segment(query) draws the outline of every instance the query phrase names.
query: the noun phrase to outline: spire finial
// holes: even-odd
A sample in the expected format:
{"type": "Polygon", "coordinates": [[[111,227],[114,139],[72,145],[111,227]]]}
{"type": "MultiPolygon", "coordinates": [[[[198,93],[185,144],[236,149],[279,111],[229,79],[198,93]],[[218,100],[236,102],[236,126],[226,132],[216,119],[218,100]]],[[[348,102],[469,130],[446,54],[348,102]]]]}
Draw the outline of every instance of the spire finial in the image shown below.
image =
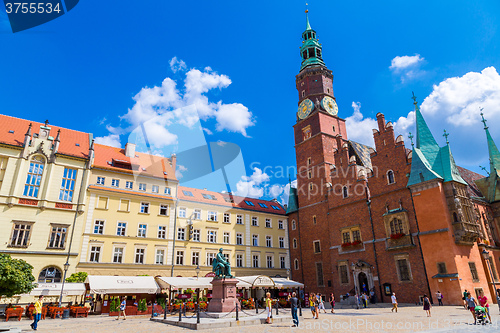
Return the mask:
{"type": "Polygon", "coordinates": [[[306,17],[306,30],[311,30],[311,28],[308,17],[308,3],[306,3],[306,11],[305,9],[306,17]]]}
{"type": "Polygon", "coordinates": [[[418,109],[418,105],[417,98],[412,90],[412,98],[414,102],[413,104],[415,105],[415,109],[418,109]]]}
{"type": "Polygon", "coordinates": [[[488,175],[489,177],[490,174],[486,169],[485,167],[479,166],[482,170],[486,172],[488,175]]]}
{"type": "Polygon", "coordinates": [[[410,131],[408,137],[410,139],[412,148],[414,148],[414,144],[413,139],[414,137],[410,131]]]}
{"type": "Polygon", "coordinates": [[[444,134],[443,135],[446,139],[446,144],[449,145],[449,143],[448,139],[449,133],[448,134],[446,130],[444,130],[444,134]]]}
{"type": "Polygon", "coordinates": [[[480,114],[482,119],[483,125],[484,123],[484,128],[485,130],[489,128],[488,127],[486,123],[487,122],[484,117],[484,115],[482,111],[484,110],[482,109],[484,108],[480,107],[480,114]]]}
{"type": "Polygon", "coordinates": [[[45,122],[45,127],[47,127],[49,123],[49,120],[45,120],[44,124],[45,122]]]}

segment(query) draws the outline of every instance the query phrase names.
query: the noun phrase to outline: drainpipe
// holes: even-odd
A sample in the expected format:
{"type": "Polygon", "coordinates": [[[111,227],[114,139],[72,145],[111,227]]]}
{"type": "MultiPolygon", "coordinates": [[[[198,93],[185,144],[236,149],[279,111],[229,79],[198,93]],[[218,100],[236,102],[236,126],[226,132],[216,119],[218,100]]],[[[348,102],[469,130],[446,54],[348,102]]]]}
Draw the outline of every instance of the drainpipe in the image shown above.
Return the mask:
{"type": "Polygon", "coordinates": [[[177,194],[178,188],[177,186],[176,193],[176,199],[174,211],[174,221],[173,234],[172,257],[171,276],[172,278],[174,275],[175,255],[175,246],[176,232],[177,226],[176,228],[177,218],[177,214],[178,202],[179,200],[177,194]]]}
{"type": "Polygon", "coordinates": [[[372,245],[373,243],[373,248],[375,261],[375,265],[378,277],[379,290],[381,299],[380,301],[383,302],[383,294],[381,282],[381,277],[379,269],[377,253],[376,251],[375,238],[374,226],[372,217],[371,204],[371,200],[370,198],[368,185],[366,185],[367,207],[368,207],[369,217],[371,225],[373,240],[372,245]]]}

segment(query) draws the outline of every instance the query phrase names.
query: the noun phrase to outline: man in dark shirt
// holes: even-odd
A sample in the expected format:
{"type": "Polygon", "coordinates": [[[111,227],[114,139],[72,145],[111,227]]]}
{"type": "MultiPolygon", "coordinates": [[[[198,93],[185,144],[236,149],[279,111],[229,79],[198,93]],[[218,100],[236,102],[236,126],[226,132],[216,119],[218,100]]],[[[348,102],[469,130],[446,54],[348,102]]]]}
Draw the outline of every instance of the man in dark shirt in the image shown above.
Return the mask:
{"type": "Polygon", "coordinates": [[[290,301],[291,307],[291,311],[293,322],[293,327],[298,327],[299,323],[298,316],[297,317],[298,300],[294,291],[291,296],[289,295],[288,297],[290,301]]]}

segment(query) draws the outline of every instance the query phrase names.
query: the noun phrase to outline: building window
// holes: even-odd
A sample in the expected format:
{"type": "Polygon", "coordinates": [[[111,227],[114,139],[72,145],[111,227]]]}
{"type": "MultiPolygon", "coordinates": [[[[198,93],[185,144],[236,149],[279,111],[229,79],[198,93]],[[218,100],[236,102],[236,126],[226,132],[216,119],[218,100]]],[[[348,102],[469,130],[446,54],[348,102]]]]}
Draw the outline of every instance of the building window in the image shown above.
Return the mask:
{"type": "Polygon", "coordinates": [[[236,266],[239,267],[243,267],[243,255],[239,254],[237,254],[236,257],[236,266]]]}
{"type": "Polygon", "coordinates": [[[400,281],[410,281],[411,279],[410,275],[409,264],[407,259],[398,259],[397,262],[398,271],[399,275],[400,281]]]}
{"type": "Polygon", "coordinates": [[[241,233],[237,233],[236,236],[236,245],[243,245],[243,235],[241,233]]]}
{"type": "Polygon", "coordinates": [[[207,242],[212,243],[216,243],[217,241],[217,231],[215,230],[207,230],[207,242]]]}
{"type": "Polygon", "coordinates": [[[490,256],[488,259],[491,269],[491,270],[493,274],[493,278],[495,281],[498,280],[498,276],[494,263],[493,257],[490,256]]]}
{"type": "Polygon", "coordinates": [[[168,210],[169,206],[166,204],[160,204],[159,213],[159,215],[166,216],[168,215],[168,210]]]}
{"type": "Polygon", "coordinates": [[[228,213],[224,213],[223,218],[223,222],[226,223],[230,223],[230,214],[228,213]]]}
{"type": "Polygon", "coordinates": [[[212,211],[208,211],[207,216],[207,220],[210,221],[217,221],[217,212],[212,211]]]}
{"type": "Polygon", "coordinates": [[[252,226],[258,226],[258,218],[256,217],[252,217],[252,226]]]}
{"type": "Polygon", "coordinates": [[[360,230],[359,229],[357,230],[352,230],[352,238],[353,242],[360,242],[361,240],[360,234],[360,230]]]}
{"type": "Polygon", "coordinates": [[[138,264],[144,264],[144,260],[145,250],[144,248],[136,248],[135,255],[135,263],[138,264]]]}
{"type": "Polygon", "coordinates": [[[10,244],[11,247],[28,247],[30,239],[31,234],[31,230],[32,224],[30,223],[15,223],[13,227],[13,229],[10,244]]]}
{"type": "Polygon", "coordinates": [[[278,229],[283,230],[284,228],[284,224],[283,220],[278,220],[278,229]]]}
{"type": "Polygon", "coordinates": [[[96,220],[94,223],[94,228],[93,233],[96,234],[103,234],[104,229],[104,225],[105,221],[103,220],[96,220]]]}
{"type": "Polygon", "coordinates": [[[348,266],[346,265],[339,265],[339,269],[340,281],[341,284],[348,284],[349,282],[348,266]]]}
{"type": "Polygon", "coordinates": [[[179,212],[178,217],[182,218],[186,218],[186,208],[179,208],[179,212]]]}
{"type": "Polygon", "coordinates": [[[112,181],[111,186],[115,187],[119,187],[119,180],[117,179],[112,179],[112,181]]]}
{"type": "Polygon", "coordinates": [[[310,156],[309,158],[308,156],[307,161],[307,166],[310,166],[312,161],[310,156]]]}
{"type": "Polygon", "coordinates": [[[73,197],[74,189],[76,178],[76,174],[77,170],[76,169],[64,168],[63,176],[62,181],[59,198],[59,200],[68,201],[72,201],[73,197]]]}
{"type": "Polygon", "coordinates": [[[273,263],[273,256],[268,255],[267,257],[266,255],[266,260],[267,268],[274,268],[273,263]]]}
{"type": "Polygon", "coordinates": [[[296,221],[294,220],[292,220],[292,230],[296,230],[296,221]]]}
{"type": "Polygon", "coordinates": [[[140,213],[147,214],[149,214],[149,203],[145,202],[141,202],[140,211],[140,213]]]}
{"type": "Polygon", "coordinates": [[[157,185],[153,185],[152,188],[152,193],[159,193],[159,186],[157,185]]]}
{"type": "Polygon", "coordinates": [[[133,189],[133,182],[131,181],[126,181],[125,186],[126,189],[133,189]]]}
{"type": "Polygon", "coordinates": [[[98,197],[97,207],[95,208],[100,209],[108,209],[108,198],[106,197],[98,197]]]}
{"type": "Polygon", "coordinates": [[[259,266],[259,255],[253,255],[253,266],[254,268],[258,268],[259,266]]]}
{"type": "Polygon", "coordinates": [[[342,233],[342,244],[346,244],[350,243],[350,233],[349,231],[345,231],[343,232],[342,233]]]}
{"type": "Polygon", "coordinates": [[[265,226],[266,228],[270,228],[272,227],[271,223],[271,219],[267,218],[265,220],[265,226]]]}
{"type": "Polygon", "coordinates": [[[123,255],[124,249],[121,247],[116,247],[115,249],[114,247],[113,258],[113,263],[122,263],[123,259],[123,255]]]}
{"type": "Polygon", "coordinates": [[[163,265],[164,264],[165,250],[163,249],[157,249],[156,252],[155,260],[155,264],[163,265]]]}
{"type": "Polygon", "coordinates": [[[158,229],[158,238],[161,239],[166,239],[166,226],[159,226],[158,229]]]}
{"type": "Polygon", "coordinates": [[[249,206],[254,206],[253,202],[252,202],[248,200],[243,201],[249,206]]]}
{"type": "Polygon", "coordinates": [[[223,235],[223,243],[225,244],[229,244],[230,242],[230,233],[228,232],[224,232],[223,235]]]}
{"type": "Polygon", "coordinates": [[[100,254],[101,248],[100,246],[91,246],[90,255],[89,261],[92,262],[98,263],[100,258],[100,254]]]}
{"type": "Polygon", "coordinates": [[[313,245],[314,253],[321,253],[320,242],[319,240],[315,241],[314,240],[313,245]]]}
{"type": "Polygon", "coordinates": [[[192,252],[192,265],[194,266],[198,266],[199,264],[199,259],[200,255],[199,252],[192,252]]]}
{"type": "Polygon", "coordinates": [[[200,229],[193,229],[193,236],[192,240],[195,241],[200,241],[200,229]]]}
{"type": "Polygon", "coordinates": [[[316,224],[317,222],[316,215],[314,215],[313,218],[313,224],[316,224]]]}
{"type": "Polygon", "coordinates": [[[254,246],[258,246],[258,235],[252,235],[252,245],[254,246]]]}
{"type": "Polygon", "coordinates": [[[201,220],[201,210],[199,209],[195,209],[193,213],[193,219],[197,220],[201,220]]]}
{"type": "Polygon", "coordinates": [[[323,270],[322,263],[316,263],[317,282],[318,287],[323,287],[324,285],[323,270]]]}
{"type": "Polygon", "coordinates": [[[164,194],[169,195],[171,194],[171,188],[169,187],[165,187],[164,192],[164,194]]]}
{"type": "Polygon", "coordinates": [[[146,235],[147,225],[145,224],[139,224],[138,228],[137,237],[146,237],[146,235]]]}
{"type": "Polygon", "coordinates": [[[357,245],[362,243],[362,241],[359,227],[351,227],[353,228],[349,228],[341,230],[341,232],[342,242],[343,246],[352,245],[357,245]]]}
{"type": "Polygon", "coordinates": [[[308,175],[308,179],[311,179],[312,177],[312,172],[310,169],[307,174],[308,175]]]}
{"type": "Polygon", "coordinates": [[[299,269],[299,263],[298,259],[294,259],[294,269],[297,270],[299,269]]]}
{"type": "Polygon", "coordinates": [[[241,215],[237,215],[236,220],[236,224],[238,224],[242,225],[243,223],[243,216],[241,215]]]}
{"type": "Polygon", "coordinates": [[[125,236],[126,234],[126,222],[118,222],[117,229],[117,236],[125,236]]]}
{"type": "Polygon", "coordinates": [[[178,240],[185,240],[185,228],[178,228],[177,237],[178,240]]]}
{"type": "Polygon", "coordinates": [[[64,249],[65,247],[65,243],[67,231],[67,226],[61,226],[54,225],[53,224],[49,240],[48,248],[53,248],[64,249]]]}
{"type": "Polygon", "coordinates": [[[55,267],[47,267],[40,272],[38,279],[38,283],[57,283],[61,282],[62,274],[60,270],[55,267]]]}
{"type": "Polygon", "coordinates": [[[131,200],[121,199],[120,200],[119,211],[127,212],[129,211],[130,201],[131,200]]]}
{"type": "Polygon", "coordinates": [[[176,251],[176,264],[179,265],[183,265],[184,251],[176,251]]]}
{"type": "Polygon", "coordinates": [[[404,234],[404,225],[402,220],[400,219],[394,218],[396,219],[391,220],[390,225],[391,234],[393,235],[396,234],[404,234]]]}
{"type": "Polygon", "coordinates": [[[37,198],[40,186],[40,184],[45,164],[43,157],[39,156],[32,157],[27,175],[27,177],[23,194],[25,196],[37,198]]]}
{"type": "Polygon", "coordinates": [[[298,239],[294,238],[292,244],[293,242],[293,248],[297,248],[297,240],[298,239]]]}
{"type": "Polygon", "coordinates": [[[96,184],[99,185],[105,185],[105,177],[97,177],[97,181],[96,184]]]}
{"type": "Polygon", "coordinates": [[[266,236],[266,247],[272,247],[272,237],[270,236],[266,236]]]}
{"type": "Polygon", "coordinates": [[[347,186],[344,186],[342,190],[343,196],[343,198],[347,198],[348,196],[348,190],[347,186]]]}
{"type": "Polygon", "coordinates": [[[395,183],[394,172],[391,170],[390,169],[387,173],[387,178],[388,184],[392,184],[395,183]]]}
{"type": "Polygon", "coordinates": [[[208,266],[212,266],[213,262],[214,258],[215,260],[216,254],[214,253],[207,253],[206,256],[206,265],[208,266]]]}
{"type": "Polygon", "coordinates": [[[286,267],[286,258],[284,256],[280,256],[280,267],[281,269],[285,269],[286,267]]]}
{"type": "Polygon", "coordinates": [[[139,191],[146,191],[146,184],[144,183],[139,183],[139,191]]]}
{"type": "Polygon", "coordinates": [[[479,278],[475,262],[469,262],[469,267],[471,274],[473,282],[479,282],[479,278]]]}
{"type": "Polygon", "coordinates": [[[281,248],[285,248],[285,242],[284,237],[279,237],[279,247],[281,248]]]}
{"type": "Polygon", "coordinates": [[[437,265],[438,274],[447,274],[447,270],[446,263],[442,262],[438,262],[437,265]]]}

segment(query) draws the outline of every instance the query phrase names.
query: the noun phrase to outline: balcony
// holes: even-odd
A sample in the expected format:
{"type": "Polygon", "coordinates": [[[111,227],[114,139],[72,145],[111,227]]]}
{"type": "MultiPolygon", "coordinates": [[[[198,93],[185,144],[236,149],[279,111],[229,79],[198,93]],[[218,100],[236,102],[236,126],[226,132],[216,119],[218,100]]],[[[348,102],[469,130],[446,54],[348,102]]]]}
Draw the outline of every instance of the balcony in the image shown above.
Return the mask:
{"type": "Polygon", "coordinates": [[[412,236],[404,234],[400,235],[396,234],[397,235],[391,235],[391,237],[386,240],[386,250],[398,250],[416,246],[413,242],[412,236]]]}
{"type": "Polygon", "coordinates": [[[454,233],[455,241],[458,244],[469,245],[473,245],[477,241],[481,234],[480,226],[478,224],[467,222],[461,221],[453,222],[452,225],[454,233]]]}

